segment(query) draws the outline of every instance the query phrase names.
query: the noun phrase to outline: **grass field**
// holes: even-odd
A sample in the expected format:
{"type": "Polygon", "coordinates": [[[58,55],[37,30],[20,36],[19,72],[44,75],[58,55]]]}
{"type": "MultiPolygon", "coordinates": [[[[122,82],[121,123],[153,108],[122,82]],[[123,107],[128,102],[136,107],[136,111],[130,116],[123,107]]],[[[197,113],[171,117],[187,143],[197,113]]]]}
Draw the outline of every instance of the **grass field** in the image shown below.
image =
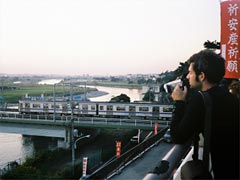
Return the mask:
{"type": "MultiPolygon", "coordinates": [[[[18,103],[18,99],[19,100],[27,94],[30,96],[41,96],[41,94],[44,94],[44,96],[53,96],[53,89],[54,89],[53,85],[45,85],[31,84],[33,85],[27,84],[13,84],[6,86],[9,88],[1,89],[0,87],[0,96],[3,96],[3,102],[8,103],[18,103]]],[[[64,96],[69,96],[70,92],[70,87],[56,86],[55,90],[56,96],[61,96],[66,95],[64,96]]],[[[82,87],[74,87],[73,90],[73,94],[83,94],[84,92],[84,88],[82,87]]],[[[86,91],[87,92],[94,90],[96,90],[92,88],[87,88],[86,91]]]]}

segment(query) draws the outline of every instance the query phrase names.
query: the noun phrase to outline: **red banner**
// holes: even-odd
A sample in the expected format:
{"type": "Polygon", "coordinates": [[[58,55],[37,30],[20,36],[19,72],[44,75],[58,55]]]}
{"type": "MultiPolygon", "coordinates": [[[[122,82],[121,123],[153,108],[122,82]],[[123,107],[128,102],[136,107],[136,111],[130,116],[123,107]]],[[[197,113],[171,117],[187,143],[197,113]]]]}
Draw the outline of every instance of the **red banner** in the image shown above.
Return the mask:
{"type": "Polygon", "coordinates": [[[116,157],[120,157],[121,153],[121,141],[116,141],[116,157]]]}
{"type": "Polygon", "coordinates": [[[83,169],[82,176],[86,176],[87,170],[87,162],[88,158],[86,157],[84,157],[83,160],[83,166],[82,171],[83,169]]]}
{"type": "Polygon", "coordinates": [[[226,60],[226,69],[225,78],[232,78],[239,79],[240,77],[240,54],[239,56],[240,50],[240,0],[231,0],[227,1],[222,1],[221,4],[221,54],[226,60]]]}
{"type": "Polygon", "coordinates": [[[154,135],[157,135],[158,131],[158,124],[159,123],[155,122],[154,127],[154,135]]]}

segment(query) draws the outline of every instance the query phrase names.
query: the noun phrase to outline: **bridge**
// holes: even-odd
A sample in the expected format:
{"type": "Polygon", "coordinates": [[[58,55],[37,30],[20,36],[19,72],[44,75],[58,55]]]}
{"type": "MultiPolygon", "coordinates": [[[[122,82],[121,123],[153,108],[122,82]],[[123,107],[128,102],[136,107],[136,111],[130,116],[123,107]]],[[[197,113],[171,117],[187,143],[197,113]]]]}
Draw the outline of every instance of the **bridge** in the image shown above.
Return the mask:
{"type": "Polygon", "coordinates": [[[61,116],[30,114],[19,114],[18,112],[14,112],[0,111],[0,132],[7,133],[11,133],[27,135],[35,136],[54,137],[60,138],[65,140],[59,140],[59,146],[64,147],[70,147],[71,138],[71,134],[73,127],[81,127],[104,128],[123,128],[134,129],[153,130],[156,122],[159,130],[165,127],[169,126],[169,121],[163,121],[151,119],[137,119],[119,118],[87,117],[81,116],[83,117],[73,116],[61,116]]]}
{"type": "Polygon", "coordinates": [[[117,159],[114,159],[106,165],[103,166],[98,170],[92,174],[87,179],[95,178],[102,175],[107,179],[111,179],[115,180],[120,179],[125,179],[130,177],[134,178],[147,180],[160,179],[167,179],[171,177],[176,170],[176,168],[186,152],[189,148],[189,144],[185,148],[172,146],[174,144],[163,144],[161,143],[163,135],[169,125],[169,121],[162,121],[138,119],[103,118],[99,117],[55,116],[56,117],[51,116],[31,114],[22,114],[4,111],[0,112],[0,132],[9,133],[13,133],[36,136],[42,136],[64,138],[64,143],[70,148],[70,136],[71,138],[72,127],[94,127],[99,128],[103,127],[114,128],[118,127],[123,128],[153,130],[156,122],[158,123],[158,128],[162,130],[157,135],[153,136],[139,144],[135,148],[130,150],[117,159]],[[137,173],[137,177],[135,171],[139,172],[139,168],[141,173],[137,173]],[[166,163],[169,165],[166,168],[166,163]],[[168,153],[164,156],[167,151],[168,153]],[[153,171],[149,170],[153,169],[153,171]]]}

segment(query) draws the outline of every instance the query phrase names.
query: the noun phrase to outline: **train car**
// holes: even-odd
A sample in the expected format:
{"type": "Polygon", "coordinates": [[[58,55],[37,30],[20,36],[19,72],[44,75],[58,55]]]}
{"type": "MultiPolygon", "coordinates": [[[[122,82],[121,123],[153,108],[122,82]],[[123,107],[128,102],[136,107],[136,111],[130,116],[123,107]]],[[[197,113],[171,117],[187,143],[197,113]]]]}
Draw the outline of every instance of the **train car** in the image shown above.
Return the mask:
{"type": "Polygon", "coordinates": [[[107,117],[107,116],[111,117],[115,116],[113,117],[128,117],[129,113],[128,115],[128,109],[127,104],[123,103],[119,103],[105,102],[99,102],[98,105],[98,112],[99,116],[102,116],[107,117]]]}
{"type": "Polygon", "coordinates": [[[134,114],[138,117],[142,117],[160,119],[168,119],[172,117],[173,106],[171,105],[162,105],[155,103],[137,103],[135,106],[131,106],[131,109],[133,109],[129,112],[134,111],[134,114]]]}
{"type": "Polygon", "coordinates": [[[33,100],[20,100],[19,103],[19,112],[22,113],[27,113],[44,114],[51,114],[55,112],[56,113],[67,114],[71,113],[71,111],[69,103],[65,101],[55,101],[57,102],[49,101],[45,101],[37,100],[39,101],[33,100]]]}
{"type": "Polygon", "coordinates": [[[173,105],[162,105],[151,103],[123,103],[99,102],[98,105],[98,115],[101,116],[108,117],[106,116],[126,117],[130,117],[128,118],[135,117],[149,118],[164,119],[171,118],[172,116],[173,105]]]}
{"type": "Polygon", "coordinates": [[[79,116],[84,115],[94,116],[98,115],[98,104],[95,102],[85,101],[87,102],[81,101],[77,102],[76,101],[76,106],[74,106],[74,114],[81,115],[79,116]]]}
{"type": "Polygon", "coordinates": [[[50,114],[55,113],[59,114],[70,115],[72,111],[71,106],[73,107],[73,111],[74,115],[83,116],[88,116],[111,117],[132,118],[136,117],[138,118],[151,119],[171,119],[172,115],[173,107],[172,105],[162,105],[155,103],[121,103],[107,102],[73,101],[72,104],[68,101],[58,101],[52,102],[54,101],[32,100],[19,100],[19,112],[21,113],[50,114]]]}
{"type": "Polygon", "coordinates": [[[160,118],[163,119],[169,119],[170,118],[171,120],[173,111],[174,110],[173,105],[161,105],[160,110],[160,118]]]}

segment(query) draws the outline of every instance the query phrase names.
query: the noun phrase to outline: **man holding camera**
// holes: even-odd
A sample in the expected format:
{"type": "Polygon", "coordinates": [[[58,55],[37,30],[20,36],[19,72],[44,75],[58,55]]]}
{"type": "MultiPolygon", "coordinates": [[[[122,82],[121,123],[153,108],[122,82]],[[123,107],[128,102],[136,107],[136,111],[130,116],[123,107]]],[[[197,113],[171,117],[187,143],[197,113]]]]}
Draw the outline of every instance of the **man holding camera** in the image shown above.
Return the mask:
{"type": "MultiPolygon", "coordinates": [[[[222,79],[225,73],[225,61],[221,56],[210,50],[203,50],[190,57],[189,61],[189,70],[187,78],[189,80],[190,88],[195,90],[208,92],[212,101],[212,108],[210,150],[211,160],[214,179],[239,179],[239,105],[239,101],[230,93],[225,89],[220,87],[219,83],[222,79]]],[[[200,93],[197,92],[193,94],[189,101],[185,101],[188,91],[186,87],[181,88],[178,84],[172,93],[172,97],[175,102],[175,109],[173,119],[171,125],[171,135],[173,142],[178,144],[185,143],[196,135],[204,131],[205,111],[204,101],[200,93]]]]}

